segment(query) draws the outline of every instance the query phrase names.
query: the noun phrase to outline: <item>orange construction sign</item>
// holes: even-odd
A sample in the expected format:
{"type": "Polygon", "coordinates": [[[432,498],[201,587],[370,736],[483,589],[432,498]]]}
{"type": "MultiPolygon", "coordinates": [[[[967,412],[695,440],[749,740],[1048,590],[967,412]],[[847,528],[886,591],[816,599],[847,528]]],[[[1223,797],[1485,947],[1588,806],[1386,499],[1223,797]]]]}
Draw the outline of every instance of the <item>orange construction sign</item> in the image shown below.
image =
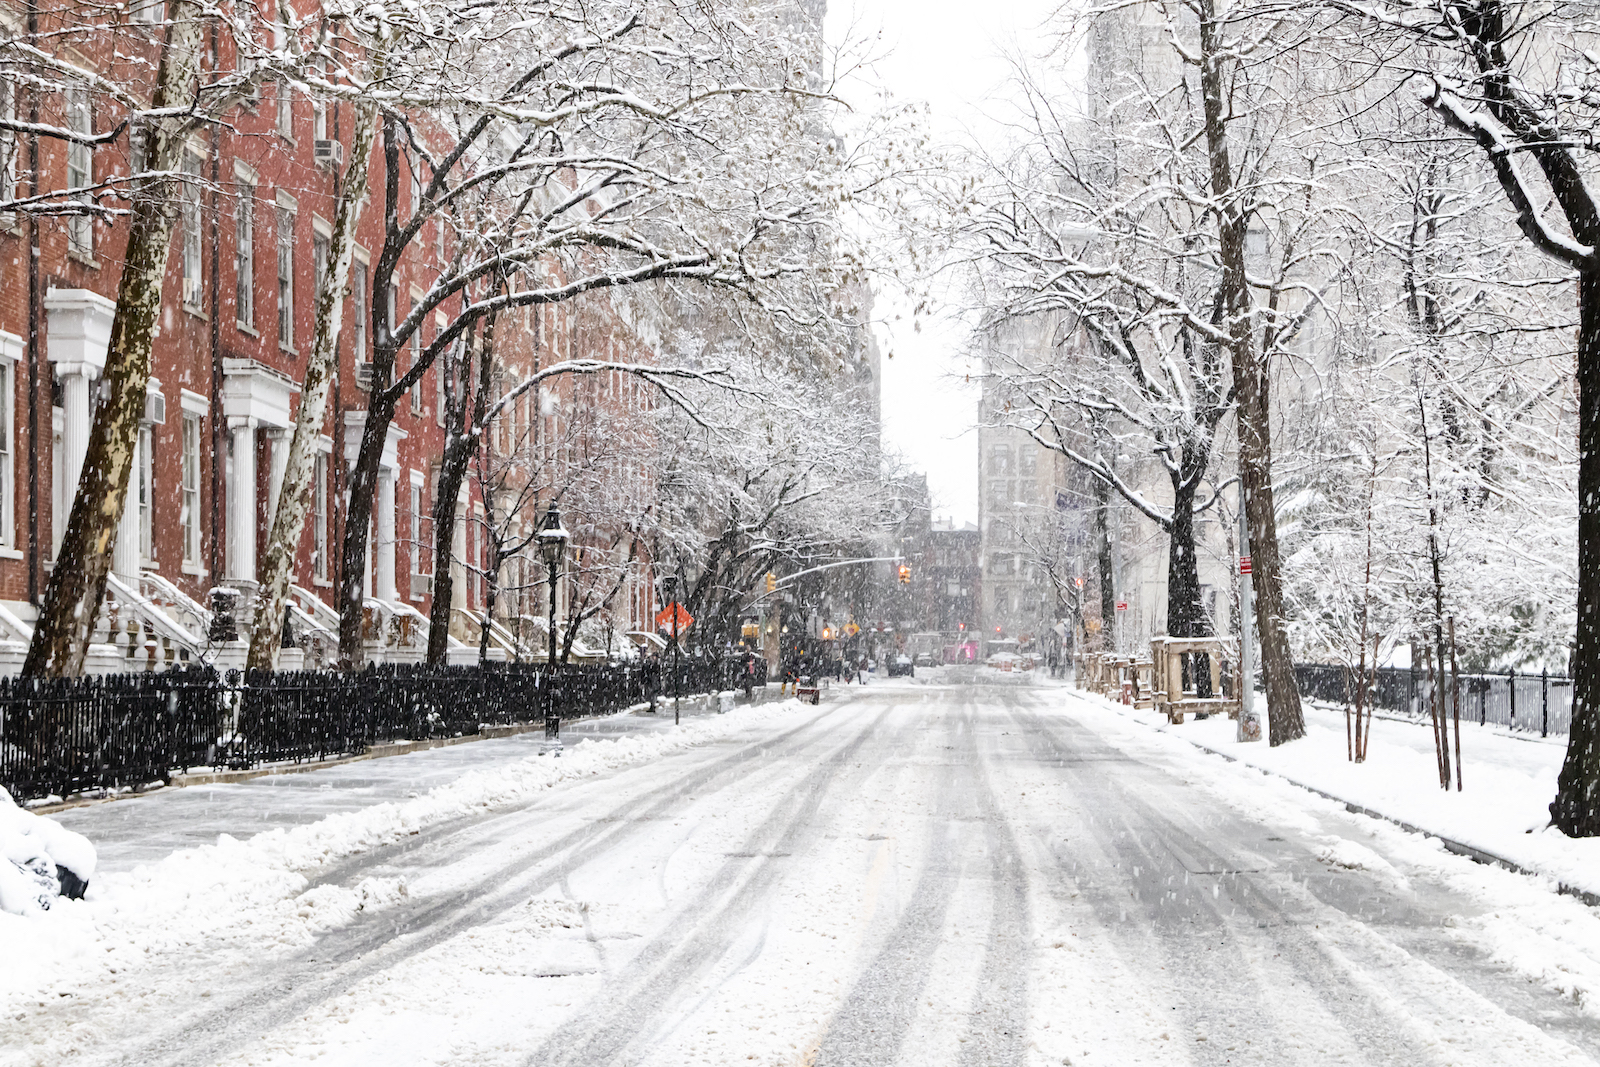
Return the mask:
{"type": "Polygon", "coordinates": [[[694,619],[679,603],[675,602],[670,604],[656,615],[656,623],[658,628],[670,631],[674,629],[674,624],[678,631],[684,630],[692,626],[694,619]]]}

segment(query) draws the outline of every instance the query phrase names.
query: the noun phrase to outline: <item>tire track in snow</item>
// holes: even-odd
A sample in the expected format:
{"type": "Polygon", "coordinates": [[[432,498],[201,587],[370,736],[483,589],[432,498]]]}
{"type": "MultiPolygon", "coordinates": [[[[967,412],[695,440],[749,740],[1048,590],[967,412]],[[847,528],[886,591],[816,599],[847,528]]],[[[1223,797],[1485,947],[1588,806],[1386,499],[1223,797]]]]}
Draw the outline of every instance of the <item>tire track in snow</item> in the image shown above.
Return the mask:
{"type": "MultiPolygon", "coordinates": [[[[491,922],[527,899],[555,885],[602,848],[614,848],[649,829],[649,821],[671,812],[687,797],[734,785],[765,767],[763,756],[796,757],[818,744],[837,745],[835,737],[816,728],[834,716],[824,714],[772,738],[749,744],[711,763],[613,808],[598,818],[466,885],[414,903],[380,911],[322,936],[312,947],[285,960],[271,963],[272,972],[243,994],[222,998],[203,1015],[134,1039],[138,1044],[103,1061],[112,1064],[185,1066],[210,1064],[351,989],[361,981],[475,927],[491,922]]],[[[455,838],[478,832],[487,822],[537,818],[538,797],[511,813],[501,812],[451,821],[422,831],[430,840],[407,848],[400,843],[371,851],[342,864],[343,877],[356,882],[374,867],[391,865],[426,849],[449,852],[455,838]]]]}
{"type": "MultiPolygon", "coordinates": [[[[988,759],[979,759],[974,767],[978,780],[976,793],[982,815],[993,902],[990,931],[971,1016],[968,1039],[962,1046],[960,1063],[965,1067],[1005,1067],[1023,1062],[1028,1024],[1026,967],[1031,939],[1027,874],[1014,832],[996,797],[988,773],[988,759]]],[[[969,712],[967,723],[974,724],[974,716],[969,712]]]]}
{"type": "Polygon", "coordinates": [[[936,811],[929,828],[923,869],[902,913],[879,951],[855,979],[809,1062],[812,1067],[832,1067],[839,1064],[893,1065],[918,1013],[918,999],[928,977],[931,959],[938,948],[947,911],[962,876],[962,851],[951,844],[961,833],[951,802],[956,798],[957,760],[944,762],[934,797],[936,811]]]}
{"type": "Polygon", "coordinates": [[[1023,1061],[1027,1020],[1025,977],[1020,962],[1026,958],[1029,926],[1026,876],[1017,843],[995,797],[977,746],[978,720],[969,701],[952,732],[962,741],[941,776],[924,868],[910,901],[881,950],[856,978],[810,1062],[816,1067],[852,1064],[895,1064],[919,1014],[919,999],[944,933],[945,916],[962,881],[977,877],[989,883],[990,918],[958,1060],[965,1067],[1006,1067],[1023,1061]],[[963,858],[981,843],[983,858],[978,864],[963,858]],[[981,827],[981,841],[975,843],[966,827],[981,827]]]}
{"type": "MultiPolygon", "coordinates": [[[[1223,812],[1207,811],[1222,824],[1180,826],[1173,815],[1146,802],[1157,797],[1172,811],[1205,798],[1154,766],[1126,756],[1083,728],[1041,717],[1033,708],[1011,709],[1035,757],[1072,762],[1075,772],[1062,780],[1075,795],[1074,809],[1098,814],[1079,820],[1074,829],[1092,835],[1092,845],[1115,871],[1100,868],[1081,842],[1051,842],[1063,876],[1052,889],[1060,897],[1075,889],[1083,894],[1114,941],[1149,974],[1160,974],[1176,1009],[1170,1032],[1194,1063],[1318,1064],[1340,1058],[1357,1063],[1431,1062],[1429,1051],[1395,1028],[1385,1027],[1383,1007],[1355,994],[1332,966],[1307,954],[1296,928],[1303,916],[1289,912],[1275,874],[1262,878],[1252,872],[1199,881],[1167,844],[1173,841],[1204,870],[1229,871],[1230,842],[1255,841],[1267,832],[1223,812]],[[1309,988],[1323,995],[1288,1026],[1272,1015],[1289,1007],[1284,999],[1309,988]]],[[[1296,861],[1284,852],[1274,859],[1287,866],[1296,861]]]]}
{"type": "MultiPolygon", "coordinates": [[[[1321,1064],[1334,1059],[1371,1063],[1499,1063],[1515,1047],[1517,1062],[1563,1062],[1566,1054],[1519,1019],[1480,997],[1469,983],[1417,958],[1378,932],[1385,924],[1438,942],[1441,916],[1472,907],[1447,893],[1429,892],[1429,900],[1407,900],[1385,881],[1367,871],[1330,871],[1297,845],[1274,838],[1266,827],[1224,808],[1162,768],[1125,755],[1071,721],[1044,718],[1033,708],[1012,708],[1035,757],[1073,762],[1079,771],[1066,780],[1081,810],[1111,810],[1113,817],[1080,819],[1104,857],[1135,873],[1132,885],[1112,886],[1077,845],[1052,841],[1063,875],[1052,888],[1059,896],[1075,888],[1084,894],[1114,940],[1134,954],[1158,955],[1185,1029],[1196,1035],[1188,1049],[1195,1063],[1321,1064]],[[1504,1047],[1480,1049],[1438,1035],[1462,1035],[1466,1014],[1501,1016],[1504,1047]],[[1374,967],[1334,948],[1335,928],[1357,933],[1336,940],[1380,945],[1407,964],[1374,967]],[[1264,868],[1242,869],[1237,857],[1252,852],[1271,860],[1264,868]],[[1205,802],[1205,821],[1189,818],[1184,805],[1205,802]],[[1220,872],[1236,866],[1233,874],[1196,879],[1192,866],[1220,872]],[[1415,994],[1419,978],[1437,988],[1415,994]]],[[[1444,960],[1470,964],[1459,952],[1445,952],[1444,960]]]]}
{"type": "MultiPolygon", "coordinates": [[[[885,706],[845,745],[822,760],[780,800],[777,807],[746,840],[740,855],[723,864],[704,887],[676,910],[678,915],[692,918],[688,929],[671,922],[620,972],[610,977],[587,1009],[567,1020],[524,1061],[530,1067],[610,1067],[633,1064],[672,1031],[660,1023],[679,997],[703,981],[744,935],[746,922],[770,896],[785,873],[785,865],[773,862],[778,853],[796,854],[825,831],[816,816],[838,782],[845,779],[840,791],[847,795],[879,769],[875,761],[852,762],[869,740],[894,747],[908,726],[901,724],[888,739],[874,736],[890,709],[885,706]]],[[[749,962],[746,957],[723,981],[749,962]]]]}

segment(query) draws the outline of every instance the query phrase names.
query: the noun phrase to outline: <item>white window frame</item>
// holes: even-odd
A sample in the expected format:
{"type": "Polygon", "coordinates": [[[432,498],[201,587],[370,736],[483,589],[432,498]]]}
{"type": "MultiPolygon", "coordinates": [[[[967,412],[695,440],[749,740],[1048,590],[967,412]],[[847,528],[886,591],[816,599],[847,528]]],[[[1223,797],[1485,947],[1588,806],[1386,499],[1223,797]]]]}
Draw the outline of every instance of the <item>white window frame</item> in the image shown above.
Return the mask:
{"type": "Polygon", "coordinates": [[[332,229],[331,225],[313,213],[312,222],[313,237],[312,241],[313,259],[313,301],[320,292],[324,276],[330,268],[332,229]]]}
{"type": "Polygon", "coordinates": [[[180,433],[180,527],[182,543],[181,571],[186,574],[202,575],[206,573],[202,564],[203,547],[202,530],[202,454],[204,447],[204,420],[209,416],[210,404],[206,396],[182,388],[179,399],[181,412],[180,433]]]}
{"type": "MultiPolygon", "coordinates": [[[[17,182],[16,158],[19,142],[16,133],[11,130],[0,130],[0,200],[12,200],[16,198],[17,182]]],[[[16,117],[16,82],[9,80],[0,80],[0,117],[13,121],[16,117]]],[[[0,212],[0,225],[10,226],[15,224],[15,214],[0,212]]]]}
{"type": "Polygon", "coordinates": [[[16,372],[24,354],[24,341],[18,336],[0,330],[0,558],[22,558],[17,550],[16,515],[16,457],[17,439],[15,419],[16,387],[16,372]]]}
{"type": "MultiPolygon", "coordinates": [[[[71,141],[67,147],[67,185],[69,189],[87,187],[93,183],[93,148],[89,145],[71,141]]],[[[67,127],[77,133],[93,134],[93,113],[91,100],[86,89],[74,86],[65,91],[67,127]]],[[[93,218],[88,215],[70,215],[66,221],[69,253],[88,258],[93,256],[94,248],[93,218]]],[[[89,193],[79,193],[76,198],[81,202],[89,203],[89,193]]]]}
{"type": "Polygon", "coordinates": [[[353,352],[356,363],[370,362],[371,357],[368,342],[368,332],[370,321],[370,296],[371,272],[369,255],[358,246],[354,251],[350,280],[352,317],[353,322],[352,337],[353,352]]]}
{"type": "Polygon", "coordinates": [[[426,489],[426,475],[422,470],[409,470],[410,491],[409,502],[411,510],[409,534],[412,545],[411,578],[411,598],[418,601],[424,598],[423,586],[429,578],[427,564],[430,553],[423,535],[423,518],[428,496],[426,489]]]}
{"type": "Polygon", "coordinates": [[[398,283],[391,279],[386,289],[385,298],[386,326],[391,346],[396,334],[398,302],[398,283]]]}
{"type": "MultiPolygon", "coordinates": [[[[328,107],[325,101],[317,96],[311,96],[313,141],[328,140],[328,107]]],[[[326,61],[323,57],[315,56],[311,62],[312,70],[320,75],[326,76],[326,61]]]]}
{"type": "Polygon", "coordinates": [[[319,447],[314,459],[312,525],[313,580],[319,583],[328,583],[330,574],[329,559],[331,540],[330,511],[331,440],[326,448],[319,447]]]}
{"type": "Polygon", "coordinates": [[[277,266],[278,326],[278,344],[281,349],[292,353],[294,349],[294,233],[297,222],[297,204],[292,197],[280,191],[277,195],[274,238],[277,266]]]}
{"type": "Polygon", "coordinates": [[[203,173],[204,156],[193,147],[187,146],[183,149],[181,169],[185,177],[180,193],[181,237],[181,295],[183,306],[190,310],[200,310],[203,298],[203,256],[201,226],[201,192],[199,183],[203,173]]]}
{"type": "MultiPolygon", "coordinates": [[[[275,124],[278,135],[293,144],[293,90],[288,78],[279,78],[276,87],[276,117],[275,124]]],[[[274,48],[281,51],[286,48],[288,43],[289,22],[294,16],[287,3],[279,3],[277,16],[273,21],[274,48]]]]}
{"type": "MultiPolygon", "coordinates": [[[[409,358],[405,370],[408,371],[417,364],[421,356],[423,347],[422,342],[423,332],[419,324],[409,340],[409,358]]],[[[424,410],[422,392],[418,383],[408,391],[410,395],[410,409],[413,414],[420,413],[424,410]]],[[[419,288],[411,287],[411,300],[408,316],[416,310],[425,294],[419,288]]],[[[400,376],[398,367],[396,377],[400,376]]]]}
{"type": "Polygon", "coordinates": [[[154,474],[153,449],[155,436],[153,423],[142,423],[139,429],[138,468],[135,487],[141,564],[150,565],[155,561],[155,547],[153,538],[152,509],[154,493],[154,474]]]}

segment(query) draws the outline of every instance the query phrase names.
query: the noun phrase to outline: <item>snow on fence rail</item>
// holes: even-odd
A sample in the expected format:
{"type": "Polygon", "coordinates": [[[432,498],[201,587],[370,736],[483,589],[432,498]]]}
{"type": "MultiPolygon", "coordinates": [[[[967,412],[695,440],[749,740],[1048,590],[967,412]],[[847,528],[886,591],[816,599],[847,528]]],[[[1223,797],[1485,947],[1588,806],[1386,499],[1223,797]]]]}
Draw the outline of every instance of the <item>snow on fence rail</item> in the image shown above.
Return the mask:
{"type": "MultiPolygon", "coordinates": [[[[360,754],[370,745],[398,740],[423,740],[476,734],[481,724],[505,725],[543,720],[547,693],[566,720],[603,715],[679,691],[685,695],[730,689],[745,681],[741,660],[688,660],[678,665],[549,665],[517,663],[460,666],[384,665],[353,673],[322,671],[222,673],[199,666],[159,672],[58,679],[0,678],[0,782],[18,801],[148,784],[197,767],[247,768],[262,763],[315,760],[360,754]]],[[[765,661],[757,660],[753,685],[765,685],[765,661]]]]}
{"type": "MultiPolygon", "coordinates": [[[[1514,731],[1544,736],[1569,733],[1573,692],[1571,678],[1547,674],[1507,673],[1464,674],[1460,676],[1460,713],[1463,721],[1504,726],[1514,731]]],[[[1427,672],[1406,668],[1379,668],[1371,682],[1374,707],[1418,719],[1426,717],[1427,672]]],[[[1353,703],[1355,672],[1342,666],[1301,664],[1295,667],[1299,689],[1308,697],[1337,704],[1353,703]]]]}

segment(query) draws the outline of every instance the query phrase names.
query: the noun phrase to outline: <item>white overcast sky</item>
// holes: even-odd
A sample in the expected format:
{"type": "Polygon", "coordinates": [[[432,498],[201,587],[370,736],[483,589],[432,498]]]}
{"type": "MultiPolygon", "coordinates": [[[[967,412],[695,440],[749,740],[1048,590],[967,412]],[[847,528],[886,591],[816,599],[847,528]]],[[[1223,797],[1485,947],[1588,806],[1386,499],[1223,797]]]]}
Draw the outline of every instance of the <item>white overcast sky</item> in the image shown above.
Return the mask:
{"type": "MultiPolygon", "coordinates": [[[[874,78],[898,100],[927,102],[931,131],[941,140],[975,142],[995,148],[1004,140],[1011,70],[1006,54],[1037,53],[1043,46],[1042,26],[1063,0],[1001,0],[975,5],[968,0],[830,0],[826,29],[830,41],[871,36],[874,40],[874,78]]],[[[959,323],[924,320],[921,331],[912,331],[910,316],[894,291],[878,293],[879,340],[885,356],[882,400],[885,445],[904,454],[913,466],[928,474],[935,516],[977,521],[976,388],[962,382],[969,369],[962,352],[964,338],[959,323]]],[[[872,87],[856,84],[844,86],[844,94],[857,107],[870,104],[872,87]]]]}

